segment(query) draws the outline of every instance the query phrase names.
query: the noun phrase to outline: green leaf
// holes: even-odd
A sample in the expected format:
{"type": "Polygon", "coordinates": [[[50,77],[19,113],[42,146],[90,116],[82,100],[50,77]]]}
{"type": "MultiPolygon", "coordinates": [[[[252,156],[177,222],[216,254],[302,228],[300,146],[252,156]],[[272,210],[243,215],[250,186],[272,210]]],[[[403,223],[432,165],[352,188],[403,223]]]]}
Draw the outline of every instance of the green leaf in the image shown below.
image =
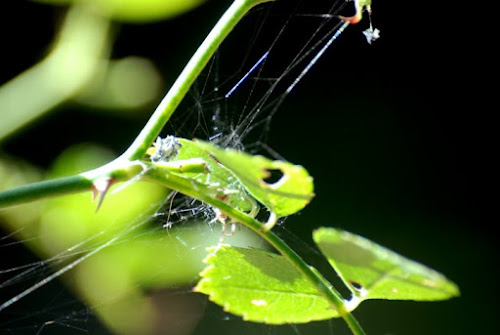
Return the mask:
{"type": "Polygon", "coordinates": [[[194,142],[186,139],[177,138],[181,146],[178,153],[172,161],[164,163],[152,163],[160,167],[174,166],[178,167],[184,162],[192,162],[194,158],[200,160],[204,165],[202,172],[198,171],[193,172],[187,171],[178,172],[168,171],[184,178],[189,178],[194,180],[207,186],[211,189],[217,191],[217,197],[229,205],[241,211],[248,212],[254,210],[257,205],[252,197],[248,195],[244,187],[233,174],[230,170],[220,164],[211,157],[204,148],[200,146],[198,142],[194,142]]]}
{"type": "Polygon", "coordinates": [[[242,316],[244,320],[273,324],[296,323],[303,323],[316,320],[323,320],[338,316],[337,312],[332,308],[330,304],[312,284],[282,256],[257,249],[246,249],[223,245],[217,248],[210,249],[211,253],[205,261],[209,265],[201,274],[202,278],[196,287],[195,291],[209,295],[210,300],[224,307],[225,311],[242,316]]]}
{"type": "MultiPolygon", "coordinates": [[[[236,209],[244,212],[253,217],[257,214],[258,207],[255,200],[259,201],[269,209],[270,213],[267,223],[262,226],[262,231],[271,229],[279,217],[292,214],[300,210],[309,203],[310,199],[314,196],[312,179],[304,168],[300,166],[281,161],[273,161],[261,156],[254,156],[238,151],[230,149],[221,149],[209,143],[198,141],[191,141],[179,138],[168,137],[163,140],[159,138],[153,147],[148,150],[153,166],[166,170],[170,175],[174,175],[185,180],[191,179],[199,184],[203,184],[204,194],[215,198],[236,209]],[[276,172],[280,174],[278,180],[270,180],[271,172],[276,172]]],[[[198,194],[202,193],[200,187],[193,184],[188,188],[198,194]]]]}
{"type": "Polygon", "coordinates": [[[416,262],[403,257],[388,249],[360,236],[334,228],[320,228],[314,232],[313,237],[317,245],[344,282],[357,298],[362,300],[371,299],[406,300],[427,301],[448,299],[459,295],[459,289],[455,284],[437,272],[416,262]]]}
{"type": "Polygon", "coordinates": [[[313,190],[313,180],[306,170],[301,166],[282,161],[274,161],[259,155],[254,156],[243,152],[231,149],[221,149],[209,143],[199,141],[198,143],[234,174],[250,194],[269,209],[273,213],[278,217],[281,217],[293,214],[304,208],[310,201],[314,195],[313,190]],[[275,170],[283,175],[276,181],[267,180],[275,170]]]}

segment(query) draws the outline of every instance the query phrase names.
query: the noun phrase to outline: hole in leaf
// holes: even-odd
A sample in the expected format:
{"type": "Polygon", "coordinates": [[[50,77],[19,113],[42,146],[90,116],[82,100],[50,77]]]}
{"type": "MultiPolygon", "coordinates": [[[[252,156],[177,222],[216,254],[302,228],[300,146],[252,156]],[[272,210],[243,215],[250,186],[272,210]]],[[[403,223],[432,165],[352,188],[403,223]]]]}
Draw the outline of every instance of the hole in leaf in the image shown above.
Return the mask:
{"type": "Polygon", "coordinates": [[[362,285],[358,283],[353,281],[349,281],[349,282],[353,288],[357,290],[357,291],[361,291],[363,288],[363,286],[362,285]]]}
{"type": "Polygon", "coordinates": [[[263,181],[268,184],[273,184],[279,181],[284,175],[284,173],[279,169],[266,169],[267,173],[269,174],[268,177],[264,178],[263,181]]]}

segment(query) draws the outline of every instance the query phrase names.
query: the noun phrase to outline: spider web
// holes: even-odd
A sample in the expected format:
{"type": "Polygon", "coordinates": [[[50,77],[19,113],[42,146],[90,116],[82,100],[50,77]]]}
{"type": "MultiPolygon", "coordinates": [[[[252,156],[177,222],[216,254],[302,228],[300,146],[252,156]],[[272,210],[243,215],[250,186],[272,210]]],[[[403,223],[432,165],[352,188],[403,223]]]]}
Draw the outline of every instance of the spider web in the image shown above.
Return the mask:
{"type": "MultiPolygon", "coordinates": [[[[275,127],[271,122],[276,115],[283,112],[287,97],[306,83],[308,73],[319,58],[342,31],[343,22],[336,17],[340,12],[349,11],[344,2],[319,1],[313,4],[299,1],[279,1],[270,5],[258,7],[240,24],[218,51],[164,130],[164,135],[171,134],[182,137],[207,139],[223,147],[231,147],[283,159],[269,143],[275,127]]],[[[102,234],[110,237],[103,241],[95,235],[43,260],[36,258],[24,249],[25,240],[17,241],[22,234],[18,231],[11,232],[0,240],[2,254],[25,253],[27,257],[20,263],[10,262],[2,266],[0,285],[3,307],[0,329],[5,334],[105,334],[109,331],[95,315],[107,302],[116,309],[116,303],[113,299],[84,304],[77,300],[74,294],[75,270],[90,258],[96,258],[110,246],[118,248],[128,242],[162,234],[160,242],[180,245],[173,257],[182,258],[184,252],[193,251],[202,252],[206,245],[198,241],[186,241],[192,234],[200,236],[209,244],[217,244],[222,233],[220,225],[206,223],[214,221],[214,212],[209,206],[171,192],[167,199],[151,205],[154,213],[138,217],[126,227],[104,228],[102,234]],[[55,278],[63,278],[63,285],[55,278]]],[[[316,334],[340,334],[346,330],[330,322],[301,326],[277,327],[243,322],[239,318],[224,313],[220,307],[209,304],[205,298],[190,293],[191,281],[183,284],[176,283],[165,287],[146,286],[142,288],[135,284],[138,290],[147,292],[146,296],[165,318],[151,333],[194,334],[209,334],[216,326],[219,334],[233,334],[237,331],[243,334],[299,334],[312,332],[316,334]]],[[[234,236],[224,236],[224,243],[265,247],[247,232],[237,230],[234,236]]],[[[146,276],[151,281],[159,274],[152,272],[146,276]]]]}

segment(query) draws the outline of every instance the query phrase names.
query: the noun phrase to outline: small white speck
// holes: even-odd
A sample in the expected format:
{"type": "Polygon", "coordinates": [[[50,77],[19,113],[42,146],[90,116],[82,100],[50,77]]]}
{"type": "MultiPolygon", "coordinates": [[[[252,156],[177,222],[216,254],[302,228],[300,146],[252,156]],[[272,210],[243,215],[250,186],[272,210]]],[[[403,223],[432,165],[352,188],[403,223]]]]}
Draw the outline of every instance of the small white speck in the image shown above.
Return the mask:
{"type": "Polygon", "coordinates": [[[258,299],[253,299],[255,300],[251,300],[251,302],[254,306],[263,307],[267,306],[268,304],[266,300],[258,299]]]}

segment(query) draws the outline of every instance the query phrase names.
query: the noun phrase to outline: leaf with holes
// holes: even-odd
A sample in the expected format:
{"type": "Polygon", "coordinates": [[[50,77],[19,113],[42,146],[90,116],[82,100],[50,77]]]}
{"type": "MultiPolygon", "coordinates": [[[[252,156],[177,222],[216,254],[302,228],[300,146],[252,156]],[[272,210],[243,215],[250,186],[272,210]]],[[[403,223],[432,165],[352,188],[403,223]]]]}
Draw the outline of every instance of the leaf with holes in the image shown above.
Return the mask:
{"type": "Polygon", "coordinates": [[[264,205],[273,213],[278,217],[281,217],[293,214],[304,208],[310,201],[314,195],[313,190],[313,181],[306,169],[301,166],[282,161],[274,161],[259,155],[254,156],[243,152],[231,149],[222,149],[206,142],[196,141],[204,148],[235,175],[241,183],[252,196],[264,205]],[[278,180],[269,180],[273,171],[280,175],[278,180]]]}
{"type": "Polygon", "coordinates": [[[171,160],[166,161],[152,162],[156,167],[166,169],[172,174],[176,174],[184,178],[189,178],[194,180],[207,186],[218,193],[217,198],[237,209],[245,212],[249,212],[255,209],[256,204],[253,198],[246,192],[245,188],[231,171],[224,166],[220,164],[209,155],[205,149],[196,142],[181,138],[176,139],[180,145],[177,153],[173,156],[171,160]]]}
{"type": "Polygon", "coordinates": [[[195,291],[209,295],[210,300],[224,307],[225,311],[241,316],[245,320],[270,324],[303,323],[316,320],[323,320],[338,316],[337,312],[332,309],[331,305],[301,273],[282,256],[258,249],[246,249],[223,245],[217,248],[210,249],[211,253],[204,261],[209,265],[201,274],[202,278],[196,287],[195,291]]]}
{"type": "Polygon", "coordinates": [[[459,289],[455,284],[437,272],[416,262],[403,257],[388,249],[360,236],[342,230],[330,228],[320,228],[314,232],[313,237],[315,242],[346,285],[360,300],[371,299],[406,300],[427,301],[448,299],[459,295],[459,289]]]}

